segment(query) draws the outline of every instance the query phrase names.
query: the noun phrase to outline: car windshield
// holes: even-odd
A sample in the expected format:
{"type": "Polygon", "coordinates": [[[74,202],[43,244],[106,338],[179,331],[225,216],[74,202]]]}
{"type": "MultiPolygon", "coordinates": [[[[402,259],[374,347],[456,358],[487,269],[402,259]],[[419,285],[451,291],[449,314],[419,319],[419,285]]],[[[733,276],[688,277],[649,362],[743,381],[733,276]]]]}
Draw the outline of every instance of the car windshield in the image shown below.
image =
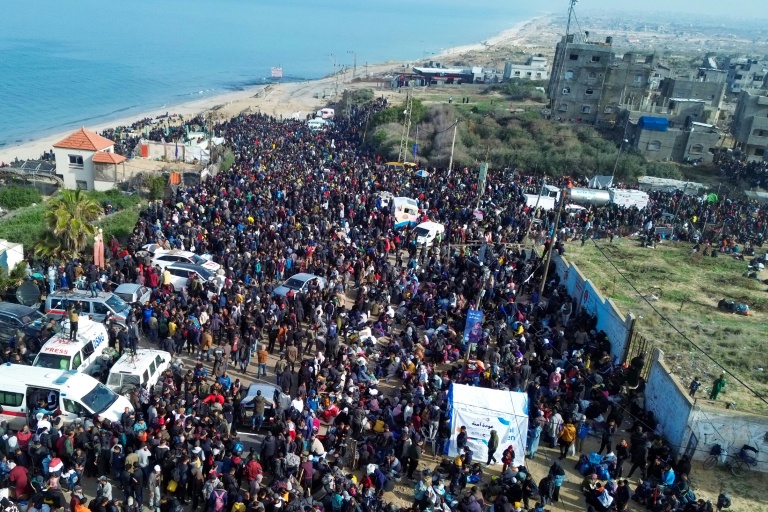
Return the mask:
{"type": "Polygon", "coordinates": [[[133,302],[134,300],[132,295],[127,293],[116,293],[117,296],[127,303],[129,302],[133,302]]]}
{"type": "Polygon", "coordinates": [[[300,290],[304,284],[306,282],[295,278],[291,278],[286,281],[283,284],[284,287],[294,290],[300,290]]]}
{"type": "Polygon", "coordinates": [[[106,301],[107,306],[109,306],[112,311],[116,312],[120,312],[129,307],[123,299],[116,295],[111,295],[106,301]]]}
{"type": "Polygon", "coordinates": [[[430,232],[426,229],[422,227],[418,227],[414,230],[417,237],[424,237],[428,236],[430,232]]]}
{"type": "Polygon", "coordinates": [[[69,370],[71,359],[69,356],[52,354],[39,353],[34,361],[33,366],[51,369],[62,370],[69,370]]]}
{"type": "Polygon", "coordinates": [[[36,322],[44,322],[46,319],[45,315],[44,315],[38,311],[33,311],[28,314],[21,317],[21,321],[25,324],[30,324],[36,322]]]}
{"type": "Polygon", "coordinates": [[[99,414],[103,413],[106,410],[118,399],[118,395],[101,383],[97,383],[94,388],[82,397],[81,402],[93,412],[99,414]]]}
{"type": "Polygon", "coordinates": [[[204,280],[211,280],[214,276],[214,274],[208,270],[202,267],[198,267],[196,270],[201,276],[204,280]]]}

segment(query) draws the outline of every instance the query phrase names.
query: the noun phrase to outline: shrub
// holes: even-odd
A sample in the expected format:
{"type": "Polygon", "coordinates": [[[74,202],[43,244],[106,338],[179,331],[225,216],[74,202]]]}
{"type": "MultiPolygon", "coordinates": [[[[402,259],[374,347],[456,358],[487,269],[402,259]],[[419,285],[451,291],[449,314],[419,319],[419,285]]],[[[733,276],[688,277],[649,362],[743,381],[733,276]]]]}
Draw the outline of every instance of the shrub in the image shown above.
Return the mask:
{"type": "Polygon", "coordinates": [[[231,148],[225,148],[221,158],[220,171],[224,172],[230,169],[234,163],[235,157],[233,152],[231,148]]]}
{"type": "Polygon", "coordinates": [[[46,229],[43,215],[46,209],[46,204],[37,204],[39,205],[23,208],[18,211],[11,217],[7,219],[0,219],[0,239],[6,239],[12,242],[23,244],[25,251],[31,251],[38,242],[42,239],[46,229]]]}
{"type": "Polygon", "coordinates": [[[35,188],[22,186],[10,186],[0,189],[0,207],[10,210],[14,210],[19,208],[31,206],[31,205],[42,201],[42,195],[35,188]]]}
{"type": "Polygon", "coordinates": [[[139,218],[139,208],[133,207],[121,211],[108,216],[97,222],[97,225],[103,229],[104,240],[110,240],[113,235],[122,243],[126,242],[131,234],[139,218]]]}

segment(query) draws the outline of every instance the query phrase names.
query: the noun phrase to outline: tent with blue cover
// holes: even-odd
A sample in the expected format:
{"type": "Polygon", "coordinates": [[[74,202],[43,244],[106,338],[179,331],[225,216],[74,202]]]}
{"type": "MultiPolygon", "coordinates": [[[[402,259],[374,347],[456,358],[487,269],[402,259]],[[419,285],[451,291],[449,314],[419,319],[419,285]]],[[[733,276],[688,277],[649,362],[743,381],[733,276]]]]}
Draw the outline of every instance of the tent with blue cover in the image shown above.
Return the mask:
{"type": "Polygon", "coordinates": [[[449,448],[449,455],[453,457],[457,455],[456,438],[462,426],[466,427],[468,439],[467,444],[473,452],[473,461],[486,462],[488,454],[488,442],[491,430],[496,430],[499,438],[499,446],[495,454],[496,461],[500,464],[502,454],[507,447],[513,445],[515,453],[514,466],[524,465],[525,451],[528,427],[528,396],[524,393],[490,389],[453,383],[449,392],[449,416],[451,421],[452,433],[449,448]]]}

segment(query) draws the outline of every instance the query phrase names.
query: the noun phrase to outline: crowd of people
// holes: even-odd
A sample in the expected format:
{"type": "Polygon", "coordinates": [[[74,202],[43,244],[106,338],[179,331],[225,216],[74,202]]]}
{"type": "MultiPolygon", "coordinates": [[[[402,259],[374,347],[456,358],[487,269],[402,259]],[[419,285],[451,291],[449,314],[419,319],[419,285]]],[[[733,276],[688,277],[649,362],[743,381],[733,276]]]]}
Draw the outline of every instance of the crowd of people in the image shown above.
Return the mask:
{"type": "MultiPolygon", "coordinates": [[[[656,421],[643,407],[642,357],[623,367],[610,357],[610,339],[596,328],[596,319],[578,310],[553,271],[538,293],[545,271],[543,260],[521,246],[533,232],[549,250],[565,250],[562,242],[551,248],[546,233],[554,228],[553,212],[532,212],[521,193],[537,186],[532,178],[490,173],[480,189],[475,171],[430,169],[429,179],[407,171],[391,172],[360,144],[367,116],[387,104],[380,98],[367,106],[354,107],[327,132],[312,132],[301,121],[279,120],[261,114],[241,115],[215,127],[237,155],[232,169],[148,205],[127,243],[110,240],[103,269],[81,261],[62,262],[52,288],[83,281],[83,286],[108,292],[110,283],[138,282],[152,289],[151,301],[135,308],[124,326],[110,326],[110,345],[125,351],[142,343],[192,358],[191,369],[168,371],[158,386],[134,390],[120,423],[86,419],[67,425],[43,411],[19,432],[5,431],[0,444],[0,485],[35,512],[69,505],[71,512],[138,512],[144,505],[154,512],[179,512],[186,506],[208,512],[302,511],[320,507],[328,512],[367,512],[399,508],[381,496],[403,480],[413,484],[413,502],[404,509],[479,512],[492,503],[497,511],[542,510],[559,501],[568,458],[587,476],[581,487],[591,508],[625,510],[632,494],[655,489],[654,510],[709,511],[707,502],[693,498],[686,480],[691,464],[654,433],[656,421]],[[529,425],[525,457],[536,461],[541,442],[559,448],[560,459],[539,479],[507,448],[498,456],[503,472],[490,482],[463,429],[454,440],[458,456],[439,460],[438,468],[426,468],[423,460],[427,446],[440,458],[448,453],[454,429],[448,417],[448,391],[453,383],[528,393],[529,425]],[[176,292],[163,271],[141,250],[148,244],[205,254],[221,265],[224,283],[219,289],[191,277],[183,291],[176,292]],[[432,246],[419,245],[412,229],[397,230],[384,192],[419,200],[421,220],[442,223],[446,231],[432,246]],[[318,276],[303,293],[273,294],[279,283],[300,272],[318,276]],[[468,310],[482,308],[486,316],[471,345],[462,337],[468,310]],[[274,382],[274,392],[246,396],[246,378],[274,382]],[[601,440],[597,459],[579,459],[594,432],[601,440]],[[249,450],[244,447],[241,432],[264,433],[263,441],[249,450]],[[92,478],[98,481],[94,498],[85,499],[81,485],[92,478]],[[646,482],[630,492],[629,480],[636,472],[646,482]],[[618,434],[625,422],[632,422],[629,440],[618,434]]],[[[604,224],[648,222],[647,213],[603,208],[583,217],[563,219],[564,226],[586,232],[604,224]]],[[[488,464],[496,461],[498,438],[489,444],[488,464]]]]}

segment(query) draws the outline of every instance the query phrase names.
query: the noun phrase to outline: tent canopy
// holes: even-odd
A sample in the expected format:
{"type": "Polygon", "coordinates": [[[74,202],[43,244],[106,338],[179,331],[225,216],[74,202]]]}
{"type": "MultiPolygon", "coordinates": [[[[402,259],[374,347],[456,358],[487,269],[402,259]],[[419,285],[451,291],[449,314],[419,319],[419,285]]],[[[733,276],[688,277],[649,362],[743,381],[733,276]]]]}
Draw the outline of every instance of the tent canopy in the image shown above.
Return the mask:
{"type": "Polygon", "coordinates": [[[613,176],[607,175],[597,175],[592,177],[589,181],[589,188],[604,189],[610,188],[612,186],[613,176]]]}
{"type": "Polygon", "coordinates": [[[466,427],[468,440],[467,444],[473,452],[473,460],[481,462],[486,461],[491,430],[496,430],[499,438],[499,445],[495,454],[496,461],[500,463],[502,453],[508,446],[513,445],[515,452],[514,466],[524,465],[524,461],[528,426],[528,394],[457,384],[452,384],[449,393],[449,411],[451,420],[452,434],[449,450],[449,456],[457,456],[456,438],[462,426],[466,427]]]}

